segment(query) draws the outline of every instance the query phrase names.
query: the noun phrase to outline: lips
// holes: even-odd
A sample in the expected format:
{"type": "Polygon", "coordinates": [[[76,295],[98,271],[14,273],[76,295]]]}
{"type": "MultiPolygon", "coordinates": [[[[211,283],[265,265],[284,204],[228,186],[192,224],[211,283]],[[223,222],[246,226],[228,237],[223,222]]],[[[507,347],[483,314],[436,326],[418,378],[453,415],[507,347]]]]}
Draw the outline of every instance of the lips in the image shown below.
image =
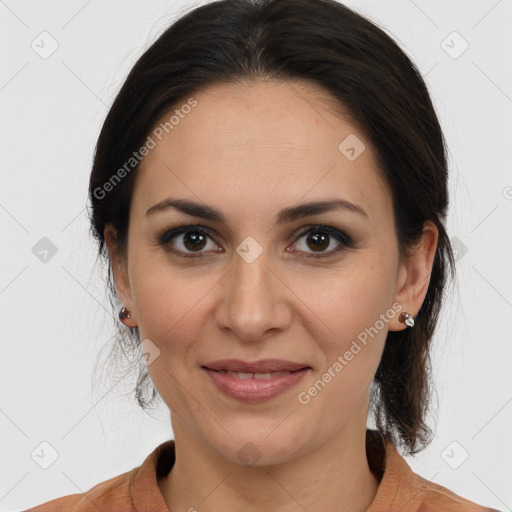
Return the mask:
{"type": "Polygon", "coordinates": [[[277,359],[266,359],[250,362],[237,359],[225,359],[206,363],[202,366],[208,369],[218,371],[251,374],[264,374],[276,372],[294,372],[306,368],[312,368],[308,365],[303,363],[299,363],[287,360],[277,359]]]}
{"type": "Polygon", "coordinates": [[[202,366],[202,370],[216,389],[228,397],[249,404],[260,403],[275,398],[294,387],[311,372],[312,368],[299,363],[282,360],[264,360],[249,362],[230,359],[232,360],[215,361],[202,366]],[[224,368],[249,369],[253,372],[220,369],[212,369],[208,367],[224,368]],[[285,368],[291,368],[291,370],[281,370],[285,368]],[[277,372],[270,370],[278,368],[277,372]]]}

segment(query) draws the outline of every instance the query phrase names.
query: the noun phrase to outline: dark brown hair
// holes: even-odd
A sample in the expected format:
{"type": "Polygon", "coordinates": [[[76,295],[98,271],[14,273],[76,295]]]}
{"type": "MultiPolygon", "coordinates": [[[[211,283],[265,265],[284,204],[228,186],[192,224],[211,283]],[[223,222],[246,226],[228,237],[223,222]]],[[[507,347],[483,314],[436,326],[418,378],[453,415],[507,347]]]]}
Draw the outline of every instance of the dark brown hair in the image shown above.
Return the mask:
{"type": "MultiPolygon", "coordinates": [[[[446,148],[444,138],[426,86],[416,66],[384,30],[335,0],[220,0],[195,8],[173,23],[145,52],[134,65],[119,92],[106,118],[97,143],[89,187],[91,229],[99,244],[99,254],[108,267],[108,287],[113,308],[116,295],[104,234],[105,224],[112,222],[118,234],[119,254],[125,256],[131,199],[137,166],[127,170],[126,163],[143,144],[160,117],[210,85],[262,79],[309,82],[319,85],[332,95],[373,146],[380,172],[392,191],[396,231],[402,258],[420,240],[424,221],[432,220],[438,228],[439,238],[427,294],[418,314],[415,328],[388,332],[383,354],[371,389],[371,406],[377,428],[384,437],[412,454],[422,450],[431,440],[431,431],[425,421],[431,395],[430,343],[438,320],[448,271],[455,275],[454,255],[444,225],[448,205],[446,148]]],[[[146,410],[159,396],[152,383],[142,356],[138,328],[119,327],[119,335],[112,347],[109,367],[119,363],[119,356],[128,358],[138,371],[135,393],[139,405],[146,410]]]]}

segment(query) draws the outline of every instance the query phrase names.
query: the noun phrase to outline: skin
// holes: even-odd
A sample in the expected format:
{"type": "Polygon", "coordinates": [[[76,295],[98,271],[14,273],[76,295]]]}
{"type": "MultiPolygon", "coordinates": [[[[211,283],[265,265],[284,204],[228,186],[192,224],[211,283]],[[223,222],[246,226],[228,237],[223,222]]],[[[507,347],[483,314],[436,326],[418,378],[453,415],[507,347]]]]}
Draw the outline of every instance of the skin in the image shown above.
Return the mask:
{"type": "Polygon", "coordinates": [[[333,98],[325,90],[307,83],[262,81],[213,86],[193,96],[199,104],[153,148],[140,164],[131,205],[127,255],[116,256],[115,232],[110,224],[105,230],[118,296],[132,314],[126,325],[139,326],[141,340],[149,339],[161,352],[148,366],[151,379],[169,409],[176,446],[176,462],[169,475],[158,483],[169,510],[297,511],[321,509],[367,511],[380,483],[369,468],[364,446],[370,387],[382,354],[387,332],[406,329],[396,314],[308,404],[299,403],[298,394],[309,389],[350,346],[360,332],[374,324],[396,302],[415,317],[427,292],[438,236],[434,223],[425,222],[423,237],[414,252],[404,260],[399,257],[390,190],[380,176],[370,144],[357,128],[333,109],[333,98]],[[258,404],[243,403],[218,392],[200,366],[206,362],[226,358],[249,360],[280,358],[307,364],[313,368],[297,386],[272,399],[258,404]],[[341,210],[319,214],[277,226],[275,217],[281,209],[301,203],[342,197],[364,208],[368,217],[341,210]],[[205,203],[221,211],[229,225],[190,216],[173,209],[146,217],[146,210],[170,196],[205,203]],[[193,259],[177,256],[157,243],[159,234],[180,224],[210,227],[213,231],[197,249],[180,234],[168,242],[168,247],[193,255],[201,252],[206,257],[193,259]],[[311,257],[341,246],[333,236],[319,250],[303,230],[320,223],[349,234],[358,245],[324,258],[311,257]],[[349,134],[355,134],[367,148],[352,162],[337,149],[349,134]],[[250,235],[263,251],[251,264],[237,254],[236,247],[250,235]],[[245,466],[236,453],[249,441],[258,448],[261,458],[252,466],[245,466]]]}

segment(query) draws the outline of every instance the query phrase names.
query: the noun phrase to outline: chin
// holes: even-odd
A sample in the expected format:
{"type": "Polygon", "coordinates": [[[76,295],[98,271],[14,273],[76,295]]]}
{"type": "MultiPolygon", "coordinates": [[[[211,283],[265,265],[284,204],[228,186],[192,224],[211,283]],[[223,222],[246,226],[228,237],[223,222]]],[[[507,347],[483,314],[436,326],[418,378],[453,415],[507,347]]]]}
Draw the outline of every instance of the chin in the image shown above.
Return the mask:
{"type": "Polygon", "coordinates": [[[245,430],[238,435],[227,429],[233,436],[223,436],[223,440],[215,439],[208,440],[208,444],[213,448],[215,452],[232,462],[243,465],[247,467],[259,467],[276,465],[287,462],[296,458],[303,445],[290,439],[290,437],[284,437],[279,435],[275,432],[269,435],[272,429],[266,429],[265,433],[262,435],[252,429],[245,430]]]}

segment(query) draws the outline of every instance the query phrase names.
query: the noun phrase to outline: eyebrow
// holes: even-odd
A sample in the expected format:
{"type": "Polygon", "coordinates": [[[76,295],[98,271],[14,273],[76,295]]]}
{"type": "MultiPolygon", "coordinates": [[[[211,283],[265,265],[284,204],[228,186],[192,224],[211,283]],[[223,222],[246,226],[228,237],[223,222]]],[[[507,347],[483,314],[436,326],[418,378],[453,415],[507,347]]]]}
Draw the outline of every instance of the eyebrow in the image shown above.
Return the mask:
{"type": "MultiPolygon", "coordinates": [[[[331,211],[341,210],[353,213],[369,218],[365,210],[361,207],[344,199],[338,198],[336,199],[326,200],[300,204],[296,206],[285,208],[278,213],[277,220],[278,225],[294,221],[301,218],[315,215],[331,211]]],[[[188,200],[169,197],[148,209],[145,215],[149,216],[172,209],[177,210],[188,215],[222,223],[227,224],[226,219],[222,213],[210,206],[192,201],[188,200]]]]}

